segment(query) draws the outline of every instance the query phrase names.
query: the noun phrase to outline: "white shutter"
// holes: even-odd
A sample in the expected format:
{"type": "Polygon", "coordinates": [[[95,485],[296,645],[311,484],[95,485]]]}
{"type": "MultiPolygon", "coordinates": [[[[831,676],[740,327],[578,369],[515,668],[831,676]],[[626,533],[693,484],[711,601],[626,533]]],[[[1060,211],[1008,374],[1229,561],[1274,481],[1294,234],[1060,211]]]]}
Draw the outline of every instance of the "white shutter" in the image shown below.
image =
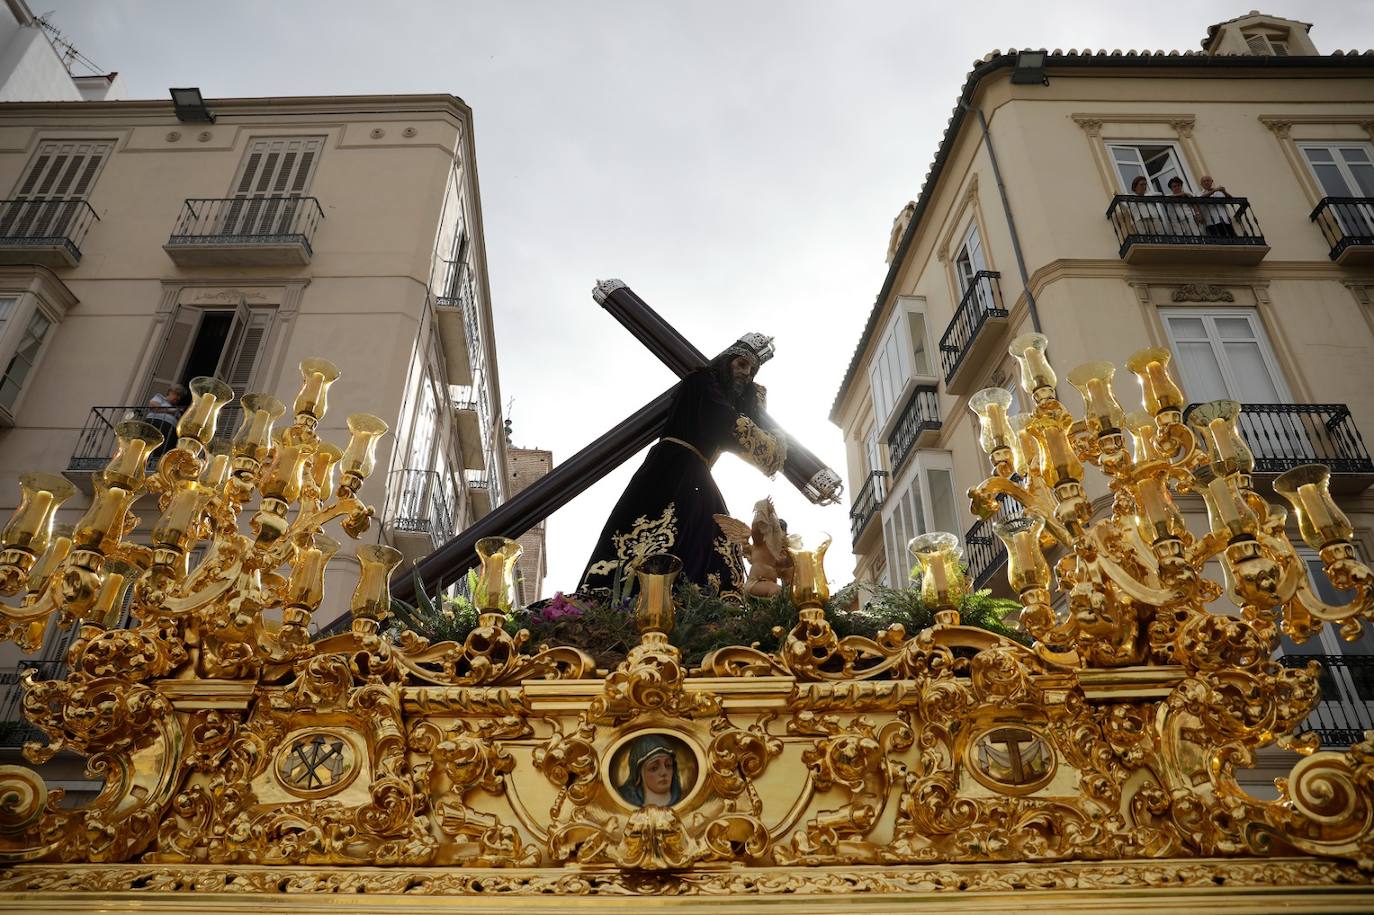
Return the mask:
{"type": "Polygon", "coordinates": [[[164,393],[171,385],[179,383],[191,348],[195,340],[201,314],[199,309],[179,308],[171,318],[157,358],[154,363],[153,372],[139,406],[144,405],[155,394],[164,393]]]}
{"type": "Polygon", "coordinates": [[[89,194],[101,166],[112,150],[112,141],[84,141],[49,141],[41,144],[29,169],[16,188],[13,196],[20,199],[55,197],[62,199],[83,199],[89,194]]]}
{"type": "Polygon", "coordinates": [[[63,205],[57,201],[84,200],[88,195],[103,163],[112,150],[112,141],[50,141],[42,143],[27,171],[17,185],[13,195],[16,201],[32,201],[27,203],[13,203],[5,208],[0,221],[0,237],[52,237],[62,235],[75,213],[74,204],[63,205]]]}
{"type": "Polygon", "coordinates": [[[229,231],[225,234],[278,234],[288,229],[296,206],[280,198],[305,196],[324,140],[320,137],[270,137],[251,141],[239,174],[232,186],[231,195],[246,202],[232,204],[227,208],[229,231]]]}
{"type": "Polygon", "coordinates": [[[1273,54],[1266,37],[1262,35],[1252,35],[1245,38],[1247,45],[1253,54],[1268,56],[1273,54]]]}
{"type": "Polygon", "coordinates": [[[274,313],[271,309],[251,309],[241,305],[236,311],[234,321],[215,374],[229,384],[237,399],[250,392],[274,313]]]}

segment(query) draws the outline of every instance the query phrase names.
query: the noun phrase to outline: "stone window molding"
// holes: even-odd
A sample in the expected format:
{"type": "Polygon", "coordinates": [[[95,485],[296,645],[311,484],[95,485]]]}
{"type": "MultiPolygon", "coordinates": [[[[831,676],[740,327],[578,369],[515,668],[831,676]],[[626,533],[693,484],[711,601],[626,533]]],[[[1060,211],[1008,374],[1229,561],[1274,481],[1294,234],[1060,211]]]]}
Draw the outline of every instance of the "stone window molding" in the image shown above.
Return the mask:
{"type": "Polygon", "coordinates": [[[985,270],[997,271],[994,254],[989,245],[989,232],[980,206],[978,175],[974,173],[956,203],[950,209],[950,214],[941,234],[936,256],[945,269],[947,282],[951,295],[951,314],[958,308],[962,295],[956,262],[961,247],[969,236],[970,228],[975,226],[985,270]]]}
{"type": "Polygon", "coordinates": [[[220,278],[166,281],[143,349],[126,383],[126,403],[137,403],[153,373],[153,368],[169,329],[169,323],[180,307],[232,308],[240,302],[255,307],[274,307],[275,312],[255,375],[257,379],[255,386],[268,391],[275,390],[286,372],[294,372],[294,366],[284,366],[288,346],[305,288],[310,284],[309,278],[289,279],[244,276],[230,281],[220,278]]]}
{"type": "MultiPolygon", "coordinates": [[[[47,318],[53,327],[47,334],[29,375],[30,380],[36,378],[43,359],[50,348],[58,327],[79,300],[56,274],[45,267],[33,265],[0,266],[0,295],[18,299],[0,329],[0,373],[8,365],[20,343],[25,329],[34,313],[40,310],[47,318]]],[[[0,426],[13,426],[29,389],[27,384],[19,393],[11,409],[0,403],[0,426]]]]}
{"type": "Polygon", "coordinates": [[[1133,142],[1155,140],[1173,141],[1180,147],[1188,170],[1195,175],[1205,175],[1210,173],[1194,136],[1197,119],[1195,114],[1181,112],[1145,113],[1112,112],[1108,113],[1074,113],[1069,116],[1085,133],[1104,191],[1109,198],[1120,193],[1117,172],[1108,152],[1107,141],[1133,142]]]}
{"type": "Polygon", "coordinates": [[[1300,143],[1374,142],[1374,119],[1367,114],[1350,115],[1328,114],[1295,115],[1260,115],[1257,120],[1273,134],[1308,199],[1309,206],[1314,207],[1326,196],[1309,167],[1300,147],[1300,143]]]}

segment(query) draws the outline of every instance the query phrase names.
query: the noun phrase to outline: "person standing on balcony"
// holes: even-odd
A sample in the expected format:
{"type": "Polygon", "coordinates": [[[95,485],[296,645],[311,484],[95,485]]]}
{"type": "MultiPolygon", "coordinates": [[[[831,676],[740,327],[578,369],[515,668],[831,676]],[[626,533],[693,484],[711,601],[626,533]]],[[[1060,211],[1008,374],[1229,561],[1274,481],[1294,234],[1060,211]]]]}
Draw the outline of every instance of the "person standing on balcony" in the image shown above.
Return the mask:
{"type": "MultiPolygon", "coordinates": [[[[1130,201],[1128,211],[1131,223],[1124,234],[1131,235],[1135,234],[1154,235],[1161,234],[1162,222],[1157,211],[1159,204],[1141,201],[1130,201]]],[[[1148,178],[1144,175],[1138,175],[1130,182],[1130,194],[1135,197],[1142,198],[1150,195],[1150,186],[1148,178]]]]}
{"type": "MultiPolygon", "coordinates": [[[[1237,233],[1231,221],[1227,206],[1223,204],[1215,204],[1202,206],[1206,234],[1215,237],[1236,237],[1237,233]]],[[[1225,198],[1231,196],[1224,186],[1217,186],[1211,176],[1204,175],[1199,178],[1202,191],[1198,196],[1202,198],[1216,197],[1225,198]]]]}
{"type": "Polygon", "coordinates": [[[787,438],[764,419],[764,389],[753,380],[758,368],[773,352],[771,338],[749,333],[701,368],[689,373],[675,389],[663,433],[611,512],[584,573],[579,591],[607,589],[630,574],[634,561],[655,553],[671,553],[683,561],[682,579],[724,595],[740,597],[745,585],[742,550],[721,529],[714,516],[727,514],[725,503],[710,473],[721,451],[732,451],[770,477],[783,468],[787,451],[787,438]]]}
{"type": "MultiPolygon", "coordinates": [[[[1179,235],[1199,235],[1202,221],[1202,208],[1196,204],[1181,205],[1169,207],[1170,221],[1173,227],[1173,233],[1179,235]]],[[[1171,177],[1167,184],[1171,197],[1177,200],[1184,201],[1194,199],[1184,189],[1184,183],[1180,176],[1171,177]]]]}
{"type": "Polygon", "coordinates": [[[152,454],[156,459],[176,445],[176,425],[182,412],[182,405],[187,397],[187,389],[179,384],[173,384],[163,393],[153,395],[148,402],[144,420],[155,427],[163,434],[164,440],[152,454]]]}

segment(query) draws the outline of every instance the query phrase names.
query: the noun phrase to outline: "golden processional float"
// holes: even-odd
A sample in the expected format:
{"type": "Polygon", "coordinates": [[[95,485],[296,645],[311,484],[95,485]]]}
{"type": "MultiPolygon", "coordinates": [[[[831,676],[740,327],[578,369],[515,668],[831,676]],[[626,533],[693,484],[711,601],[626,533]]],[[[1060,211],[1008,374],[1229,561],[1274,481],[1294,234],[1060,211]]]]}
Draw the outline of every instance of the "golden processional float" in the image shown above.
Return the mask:
{"type": "Polygon", "coordinates": [[[1013,342],[1034,413],[1009,419],[1005,391],[974,396],[993,475],[969,493],[984,517],[1009,497],[1026,510],[999,528],[1030,646],[960,623],[957,603],[967,587],[952,534],[914,540],[926,604],[941,607],[932,629],[838,638],[825,618],[824,546],[795,551],[792,593],[801,617],[773,654],[748,645],[717,650],[689,670],[670,641],[676,558],[659,553],[637,562],[639,644],[609,672],[574,647],[533,646],[505,629],[517,543],[494,537],[480,543],[479,627],[461,644],[384,633],[395,550],[363,544],[349,632],[310,641],[327,561],[340,545],[320,531],[334,520],[351,539],[366,531],[372,511],[357,498],[385,424],[355,413],[343,450],[316,435],[335,367],[307,359],[289,427],[272,434],[285,406],[271,395],[248,395],[230,455],[207,451],[228,387],[199,378],[173,447],[146,473],[157,430],[127,421],[89,509],[69,537],[52,535],[53,514],[72,489],[56,476],[28,474],[0,556],[5,636],[33,649],[52,616],[75,628],[65,680],[27,681],[23,712],[49,739],[23,751],[36,764],[65,749],[85,754],[104,789],[87,806],[69,809],[31,768],[0,768],[0,907],[13,911],[417,911],[438,906],[496,910],[507,895],[537,909],[576,895],[597,906],[754,907],[815,911],[904,906],[1045,909],[1100,905],[1252,911],[1368,911],[1374,899],[1374,732],[1344,753],[1317,751],[1314,735],[1293,736],[1318,697],[1317,665],[1288,670],[1272,660],[1280,630],[1302,641],[1330,623],[1352,638],[1374,614],[1374,577],[1354,556],[1350,526],[1329,495],[1325,467],[1301,466],[1273,483],[1334,585],[1355,595],[1344,607],[1319,601],[1286,534],[1290,512],[1255,493],[1234,403],[1206,404],[1184,420],[1165,349],[1144,350],[1130,360],[1148,412],[1126,416],[1112,394],[1112,365],[1092,362],[1068,375],[1087,405],[1076,421],[1058,398],[1042,335],[1013,342]],[[1304,754],[1271,802],[1246,794],[1234,776],[1272,743],[1304,754]],[[1110,484],[1110,510],[1096,520],[1084,489],[1084,464],[1096,466],[1110,484]],[[148,492],[160,501],[147,546],[132,542],[134,500],[148,492]],[[1205,499],[1211,530],[1192,536],[1173,500],[1180,493],[1205,499]],[[102,626],[129,589],[134,623],[124,630],[102,626]],[[1224,585],[1202,576],[1210,560],[1221,561],[1224,585]],[[1213,609],[1226,596],[1238,612],[1213,609]]]}

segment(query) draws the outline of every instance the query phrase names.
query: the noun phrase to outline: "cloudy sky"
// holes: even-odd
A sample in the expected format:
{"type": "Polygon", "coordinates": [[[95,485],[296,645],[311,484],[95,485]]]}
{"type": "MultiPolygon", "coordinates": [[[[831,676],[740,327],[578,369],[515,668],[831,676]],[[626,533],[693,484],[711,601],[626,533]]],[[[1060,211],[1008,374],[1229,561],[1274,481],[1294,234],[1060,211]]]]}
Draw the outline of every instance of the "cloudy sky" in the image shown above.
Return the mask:
{"type": "MultiPolygon", "coordinates": [[[[843,474],[844,449],[827,411],[886,270],[883,259],[893,216],[917,194],[970,63],[996,47],[1196,49],[1207,25],[1246,13],[1249,0],[1034,2],[750,2],[600,2],[409,0],[394,3],[195,0],[31,0],[90,60],[123,74],[133,98],[166,98],[168,86],[199,85],[207,97],[445,92],[463,97],[473,110],[502,385],[518,444],[548,448],[563,460],[669,385],[674,377],[591,300],[596,278],[620,277],[708,354],[753,329],[777,337],[778,355],[759,377],[770,390],[770,409],[790,431],[843,474]]],[[[849,580],[847,505],[813,508],[780,476],[771,482],[727,455],[715,475],[735,516],[746,517],[754,501],[771,494],[794,531],[833,533],[831,579],[849,580]]],[[[548,592],[573,587],[604,520],[640,458],[635,459],[551,517],[548,592]]],[[[1374,46],[1374,3],[1363,0],[1266,0],[1264,11],[1316,23],[1311,34],[1320,50],[1374,46]]]]}

